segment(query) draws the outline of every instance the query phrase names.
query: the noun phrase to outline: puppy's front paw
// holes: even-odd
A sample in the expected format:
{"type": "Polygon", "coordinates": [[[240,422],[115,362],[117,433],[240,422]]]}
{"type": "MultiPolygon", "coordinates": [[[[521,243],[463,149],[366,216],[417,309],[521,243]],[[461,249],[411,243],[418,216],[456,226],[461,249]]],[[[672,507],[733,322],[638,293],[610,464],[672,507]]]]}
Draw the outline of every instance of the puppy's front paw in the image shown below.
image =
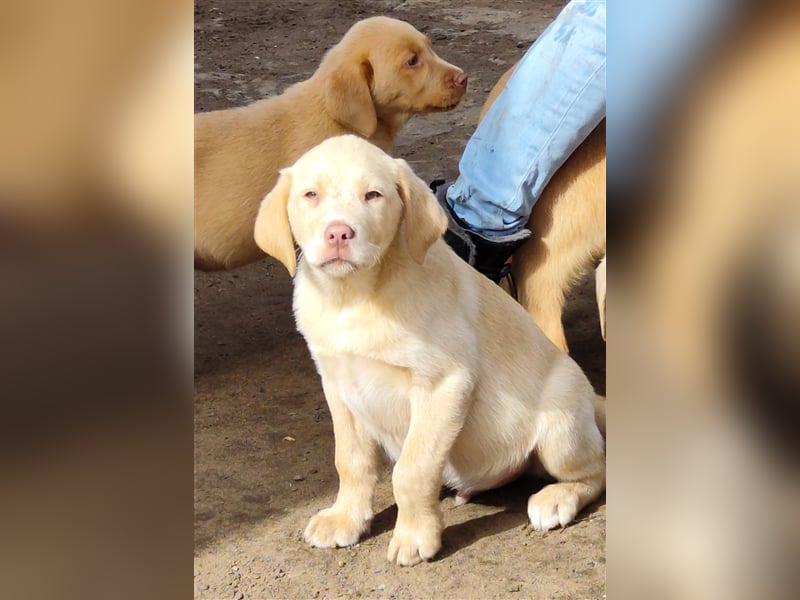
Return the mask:
{"type": "Polygon", "coordinates": [[[436,515],[407,522],[398,519],[389,547],[387,557],[390,562],[394,562],[402,566],[411,566],[423,561],[431,560],[441,548],[441,533],[442,529],[441,518],[436,515]]]}
{"type": "Polygon", "coordinates": [[[574,519],[579,509],[579,495],[570,484],[561,483],[549,485],[529,498],[528,513],[533,528],[538,531],[546,531],[559,526],[564,527],[574,519]]]}
{"type": "Polygon", "coordinates": [[[321,511],[311,518],[304,532],[304,538],[312,546],[322,548],[347,547],[357,543],[361,535],[369,529],[370,517],[362,517],[351,512],[332,507],[321,511]]]}

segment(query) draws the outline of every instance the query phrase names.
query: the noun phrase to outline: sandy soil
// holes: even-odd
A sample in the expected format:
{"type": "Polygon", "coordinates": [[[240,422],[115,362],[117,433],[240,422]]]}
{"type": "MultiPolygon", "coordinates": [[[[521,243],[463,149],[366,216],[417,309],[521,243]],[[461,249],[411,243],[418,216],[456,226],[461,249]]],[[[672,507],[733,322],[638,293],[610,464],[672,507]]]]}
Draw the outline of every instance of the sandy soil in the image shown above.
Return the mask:
{"type": "MultiPolygon", "coordinates": [[[[269,259],[226,273],[195,273],[195,597],[229,599],[347,597],[414,598],[605,598],[605,498],[582,513],[577,522],[563,530],[540,534],[527,527],[526,498],[544,484],[527,479],[479,496],[466,506],[452,508],[452,498],[443,492],[446,524],[442,550],[435,561],[408,569],[388,564],[385,555],[396,512],[387,476],[380,484],[376,499],[377,516],[370,535],[352,549],[313,550],[300,537],[309,517],[332,502],[338,485],[333,463],[332,426],[317,374],[291,316],[291,281],[282,266],[269,259]]],[[[430,36],[438,53],[470,74],[468,97],[455,111],[413,119],[401,135],[395,154],[406,159],[423,179],[454,178],[459,157],[487,93],[500,74],[516,61],[559,10],[563,2],[498,2],[469,0],[456,3],[415,0],[405,2],[198,0],[195,5],[196,38],[195,95],[197,112],[239,105],[279,92],[312,73],[324,51],[336,42],[356,19],[382,13],[409,21],[430,36]]],[[[599,333],[591,280],[587,277],[573,291],[564,320],[572,352],[600,393],[605,390],[605,348],[599,333]]]]}

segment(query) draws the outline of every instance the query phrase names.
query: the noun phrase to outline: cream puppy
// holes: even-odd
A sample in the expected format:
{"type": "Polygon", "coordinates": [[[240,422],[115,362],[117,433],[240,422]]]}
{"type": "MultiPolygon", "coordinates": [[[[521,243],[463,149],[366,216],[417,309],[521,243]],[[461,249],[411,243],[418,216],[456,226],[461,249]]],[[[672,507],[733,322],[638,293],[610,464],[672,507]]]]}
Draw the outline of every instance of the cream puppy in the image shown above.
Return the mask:
{"type": "Polygon", "coordinates": [[[576,363],[552,344],[517,303],[456,256],[441,239],[447,220],[433,195],[403,160],[395,160],[363,139],[348,135],[330,138],[303,155],[292,167],[282,170],[278,182],[260,206],[254,237],[263,250],[279,259],[295,277],[294,306],[296,320],[319,371],[332,418],[335,437],[335,464],[341,482],[335,503],[310,519],[304,538],[317,548],[354,545],[369,528],[381,450],[395,462],[391,481],[399,513],[388,553],[389,560],[405,566],[433,558],[440,549],[443,522],[438,495],[443,484],[457,491],[460,500],[542,468],[558,481],[545,487],[529,499],[528,513],[534,529],[545,530],[568,524],[582,508],[602,493],[605,477],[604,442],[595,420],[593,389],[576,363]],[[303,253],[297,263],[293,236],[303,253]]]}

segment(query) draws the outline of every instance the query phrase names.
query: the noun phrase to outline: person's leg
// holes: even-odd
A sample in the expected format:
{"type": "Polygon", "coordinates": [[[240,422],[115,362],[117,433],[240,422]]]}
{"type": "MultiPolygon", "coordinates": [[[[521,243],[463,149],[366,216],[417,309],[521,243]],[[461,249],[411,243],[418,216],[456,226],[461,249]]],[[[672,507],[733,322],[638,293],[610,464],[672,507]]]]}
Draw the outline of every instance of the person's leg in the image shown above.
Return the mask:
{"type": "Polygon", "coordinates": [[[459,164],[459,179],[447,190],[446,200],[454,225],[459,225],[468,232],[471,244],[472,264],[493,279],[499,277],[500,269],[513,251],[530,234],[524,229],[534,204],[551,177],[577,147],[605,116],[605,1],[572,0],[528,50],[516,68],[505,89],[496,100],[468,142],[459,164]]]}

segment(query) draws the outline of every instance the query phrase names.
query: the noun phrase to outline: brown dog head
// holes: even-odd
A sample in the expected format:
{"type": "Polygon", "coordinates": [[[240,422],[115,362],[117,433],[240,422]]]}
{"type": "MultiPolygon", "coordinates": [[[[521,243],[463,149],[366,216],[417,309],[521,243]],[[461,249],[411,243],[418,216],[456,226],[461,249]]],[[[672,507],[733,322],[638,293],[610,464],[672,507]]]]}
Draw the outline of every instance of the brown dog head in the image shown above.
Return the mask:
{"type": "Polygon", "coordinates": [[[326,109],[335,120],[361,136],[369,138],[376,131],[378,120],[384,120],[399,126],[414,114],[450,110],[458,104],[466,91],[467,77],[462,70],[443,60],[433,51],[430,40],[408,23],[387,17],[373,17],[358,22],[346,33],[342,40],[326,54],[315,76],[324,79],[326,109]]]}

